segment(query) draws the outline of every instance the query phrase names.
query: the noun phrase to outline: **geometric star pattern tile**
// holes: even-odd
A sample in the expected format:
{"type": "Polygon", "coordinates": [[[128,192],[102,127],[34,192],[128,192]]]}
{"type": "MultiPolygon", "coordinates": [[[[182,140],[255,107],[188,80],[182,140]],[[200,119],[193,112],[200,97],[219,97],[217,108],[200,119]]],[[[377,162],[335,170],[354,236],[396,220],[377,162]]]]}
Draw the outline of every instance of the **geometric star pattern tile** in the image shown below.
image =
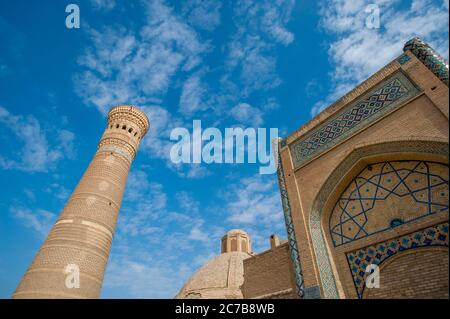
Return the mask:
{"type": "Polygon", "coordinates": [[[449,206],[449,184],[448,165],[439,163],[420,161],[393,161],[374,164],[368,166],[350,182],[348,186],[337,201],[329,220],[329,230],[335,247],[367,237],[439,212],[448,212],[449,206]]]}
{"type": "Polygon", "coordinates": [[[365,281],[369,273],[365,271],[368,265],[373,264],[379,265],[390,257],[400,252],[412,249],[416,249],[421,247],[438,246],[449,247],[449,224],[448,222],[430,227],[393,239],[369,246],[346,254],[348,264],[359,299],[362,298],[365,286],[365,281]]]}
{"type": "Polygon", "coordinates": [[[336,115],[298,141],[294,142],[291,146],[291,152],[293,156],[294,166],[297,167],[316,155],[322,153],[332,146],[336,143],[344,139],[354,132],[362,127],[364,123],[372,121],[410,97],[416,94],[417,90],[403,74],[400,72],[384,82],[364,97],[346,107],[336,115]]]}

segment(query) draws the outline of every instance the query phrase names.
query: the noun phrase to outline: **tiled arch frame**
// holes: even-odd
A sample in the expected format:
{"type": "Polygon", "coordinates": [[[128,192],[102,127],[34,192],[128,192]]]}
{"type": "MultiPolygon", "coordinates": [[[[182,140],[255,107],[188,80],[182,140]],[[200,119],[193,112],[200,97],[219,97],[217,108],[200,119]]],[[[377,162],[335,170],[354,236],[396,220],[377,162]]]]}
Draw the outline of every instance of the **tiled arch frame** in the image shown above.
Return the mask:
{"type": "Polygon", "coordinates": [[[325,233],[327,230],[323,228],[324,218],[324,211],[327,211],[332,205],[349,181],[353,179],[361,170],[365,166],[375,161],[382,159],[392,160],[401,159],[433,160],[439,162],[448,163],[449,145],[447,140],[435,138],[415,137],[411,137],[408,139],[398,139],[388,140],[367,144],[362,144],[356,145],[346,158],[334,169],[325,182],[318,193],[314,201],[310,215],[309,228],[312,240],[314,253],[320,280],[322,295],[323,298],[334,299],[345,297],[344,291],[340,285],[340,281],[336,277],[338,274],[336,269],[332,262],[332,258],[330,250],[332,246],[325,233]]]}

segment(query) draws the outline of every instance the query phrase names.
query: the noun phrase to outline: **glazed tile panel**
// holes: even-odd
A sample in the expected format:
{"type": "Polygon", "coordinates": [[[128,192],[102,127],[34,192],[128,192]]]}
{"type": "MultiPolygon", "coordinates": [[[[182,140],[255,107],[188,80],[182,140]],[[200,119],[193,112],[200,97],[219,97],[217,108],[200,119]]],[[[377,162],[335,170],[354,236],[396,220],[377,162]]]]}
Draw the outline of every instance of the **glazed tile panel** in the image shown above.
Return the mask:
{"type": "Polygon", "coordinates": [[[365,281],[370,272],[365,272],[368,265],[373,264],[379,265],[383,262],[397,253],[413,249],[419,249],[422,247],[432,247],[434,246],[449,247],[449,224],[447,222],[434,226],[430,227],[393,239],[357,250],[346,254],[348,265],[350,269],[355,287],[359,298],[362,298],[365,286],[365,281]]]}
{"type": "Polygon", "coordinates": [[[417,220],[438,213],[448,213],[449,179],[448,165],[439,163],[419,161],[394,161],[374,164],[368,166],[352,180],[337,202],[330,217],[329,230],[335,247],[343,245],[417,220]]]}
{"type": "Polygon", "coordinates": [[[290,146],[290,150],[292,155],[295,168],[298,168],[342,141],[361,130],[364,126],[372,122],[401,105],[406,101],[417,95],[420,92],[402,72],[397,72],[356,101],[350,104],[321,125],[304,136],[290,146]]]}

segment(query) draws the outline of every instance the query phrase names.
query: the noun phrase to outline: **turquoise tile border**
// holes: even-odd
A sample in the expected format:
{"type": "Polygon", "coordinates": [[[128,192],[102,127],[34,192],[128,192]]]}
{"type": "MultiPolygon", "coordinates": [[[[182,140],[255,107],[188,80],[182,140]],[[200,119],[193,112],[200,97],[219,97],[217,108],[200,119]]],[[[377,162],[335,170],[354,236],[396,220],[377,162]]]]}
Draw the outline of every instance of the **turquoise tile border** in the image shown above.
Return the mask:
{"type": "Polygon", "coordinates": [[[417,95],[419,91],[406,76],[400,70],[387,79],[386,79],[356,101],[348,105],[322,124],[309,132],[304,136],[290,145],[290,148],[295,168],[298,168],[331,148],[346,139],[360,131],[368,124],[376,120],[394,109],[398,107],[411,98],[417,95]]]}
{"type": "Polygon", "coordinates": [[[308,298],[305,294],[304,284],[300,259],[295,233],[292,217],[288,194],[287,192],[283,168],[281,160],[281,144],[279,139],[276,143],[278,145],[273,149],[277,149],[277,174],[281,198],[283,211],[284,215],[287,234],[291,259],[293,267],[296,284],[297,292],[300,298],[308,298]]]}

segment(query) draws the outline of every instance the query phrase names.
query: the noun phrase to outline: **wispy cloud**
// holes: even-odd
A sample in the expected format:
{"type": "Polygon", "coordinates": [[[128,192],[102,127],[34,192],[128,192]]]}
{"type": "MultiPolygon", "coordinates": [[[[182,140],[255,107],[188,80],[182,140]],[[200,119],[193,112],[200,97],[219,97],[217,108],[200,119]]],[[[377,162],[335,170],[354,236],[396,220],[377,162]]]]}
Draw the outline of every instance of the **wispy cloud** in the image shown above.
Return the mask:
{"type": "MultiPolygon", "coordinates": [[[[288,46],[294,39],[294,35],[287,28],[294,4],[293,0],[273,1],[241,1],[232,7],[233,25],[235,30],[222,48],[214,48],[208,34],[197,29],[212,31],[219,24],[223,5],[217,1],[189,1],[182,4],[178,11],[163,1],[153,0],[144,5],[146,19],[144,24],[132,30],[120,25],[99,30],[89,29],[90,45],[78,61],[83,70],[74,77],[76,90],[86,104],[94,106],[105,115],[111,106],[120,103],[131,103],[141,106],[149,115],[151,123],[150,132],[140,147],[153,157],[168,160],[169,150],[173,142],[169,141],[170,131],[177,126],[190,127],[185,119],[204,115],[205,119],[215,125],[229,119],[248,125],[257,126],[263,123],[264,114],[274,109],[264,106],[265,101],[261,101],[259,106],[239,102],[256,90],[269,90],[279,85],[281,80],[276,71],[276,45],[288,46]],[[179,103],[177,110],[162,104],[172,87],[180,88],[179,103]],[[212,52],[223,55],[223,66],[209,65],[204,58],[212,52]]],[[[211,175],[205,166],[176,166],[167,164],[181,176],[188,178],[200,178],[211,175]]],[[[272,97],[267,105],[277,105],[272,97]]]]}
{"type": "Polygon", "coordinates": [[[259,251],[267,248],[267,244],[270,234],[279,233],[282,237],[284,234],[284,217],[282,211],[278,186],[273,176],[259,175],[243,178],[234,183],[230,184],[228,189],[219,193],[219,196],[226,205],[222,209],[227,217],[226,223],[229,228],[241,228],[248,232],[252,238],[254,245],[254,250],[259,251]]]}
{"type": "Polygon", "coordinates": [[[207,92],[205,87],[202,82],[201,77],[201,73],[197,72],[190,76],[183,84],[182,92],[180,97],[179,106],[180,112],[186,115],[191,115],[197,112],[207,110],[208,106],[205,102],[205,96],[207,92]]]}
{"type": "Polygon", "coordinates": [[[5,128],[9,129],[8,136],[13,136],[22,144],[17,153],[13,155],[13,158],[0,156],[0,167],[4,169],[15,169],[30,172],[46,172],[54,168],[57,163],[63,158],[67,158],[71,159],[75,157],[74,136],[72,132],[62,129],[57,129],[55,134],[48,134],[41,126],[40,122],[32,115],[25,116],[13,114],[3,107],[0,107],[0,122],[5,128]]]}
{"type": "Polygon", "coordinates": [[[32,211],[31,209],[21,206],[15,206],[10,208],[10,213],[17,219],[23,222],[24,226],[32,229],[37,232],[42,236],[47,235],[50,229],[56,218],[55,214],[46,210],[40,209],[36,209],[32,211]]]}
{"type": "Polygon", "coordinates": [[[67,200],[68,199],[71,191],[64,186],[58,183],[54,182],[47,187],[43,189],[45,193],[51,194],[63,202],[67,200]]]}
{"type": "Polygon", "coordinates": [[[213,31],[220,23],[221,19],[221,15],[220,10],[222,6],[222,2],[215,0],[189,0],[183,1],[182,8],[182,13],[190,24],[196,27],[198,27],[207,31],[213,31]]]}
{"type": "Polygon", "coordinates": [[[239,103],[230,110],[231,116],[240,123],[245,124],[252,127],[260,127],[263,123],[263,112],[259,108],[253,107],[247,103],[239,103]]]}
{"type": "Polygon", "coordinates": [[[180,18],[173,10],[162,1],[154,0],[146,4],[146,23],[134,32],[122,26],[109,27],[103,30],[89,29],[92,45],[79,60],[80,66],[85,67],[85,71],[78,74],[74,79],[77,91],[87,104],[94,105],[105,115],[110,106],[120,103],[133,103],[138,104],[158,103],[167,91],[173,76],[179,71],[190,71],[200,63],[202,54],[208,49],[208,44],[200,40],[194,29],[180,18]]]}
{"type": "Polygon", "coordinates": [[[101,10],[101,9],[105,10],[109,10],[113,9],[116,5],[116,1],[114,0],[90,0],[91,3],[93,8],[97,10],[101,10]]]}
{"type": "Polygon", "coordinates": [[[209,176],[213,175],[213,172],[209,169],[208,168],[206,164],[198,164],[194,163],[186,164],[173,164],[171,163],[167,166],[171,169],[175,172],[176,172],[178,176],[190,179],[200,179],[209,176]]]}
{"type": "Polygon", "coordinates": [[[274,178],[267,179],[262,175],[256,175],[251,177],[242,179],[235,185],[231,185],[232,193],[225,195],[226,200],[228,204],[226,209],[229,213],[229,221],[234,223],[251,224],[259,223],[269,225],[276,221],[280,221],[280,214],[281,210],[279,194],[274,178]]]}
{"type": "Polygon", "coordinates": [[[333,82],[331,92],[325,100],[317,102],[310,111],[313,117],[357,84],[365,79],[397,56],[402,52],[402,45],[413,36],[420,36],[448,59],[448,26],[449,22],[447,1],[439,2],[428,0],[415,0],[403,7],[399,6],[402,1],[376,0],[362,0],[356,1],[335,0],[321,2],[321,19],[320,26],[327,32],[335,36],[335,40],[330,43],[328,53],[334,69],[329,75],[333,82]],[[370,29],[366,27],[366,19],[369,14],[365,10],[369,4],[377,4],[380,9],[380,29],[370,29]]]}
{"type": "Polygon", "coordinates": [[[294,39],[294,35],[285,27],[291,18],[291,14],[295,1],[290,0],[282,1],[263,1],[245,0],[238,3],[234,8],[235,18],[234,18],[237,31],[228,45],[228,59],[227,64],[232,71],[238,73],[243,84],[244,93],[248,94],[255,90],[266,89],[270,89],[278,86],[282,82],[276,71],[277,59],[273,50],[276,43],[287,45],[291,43],[294,39]]]}

